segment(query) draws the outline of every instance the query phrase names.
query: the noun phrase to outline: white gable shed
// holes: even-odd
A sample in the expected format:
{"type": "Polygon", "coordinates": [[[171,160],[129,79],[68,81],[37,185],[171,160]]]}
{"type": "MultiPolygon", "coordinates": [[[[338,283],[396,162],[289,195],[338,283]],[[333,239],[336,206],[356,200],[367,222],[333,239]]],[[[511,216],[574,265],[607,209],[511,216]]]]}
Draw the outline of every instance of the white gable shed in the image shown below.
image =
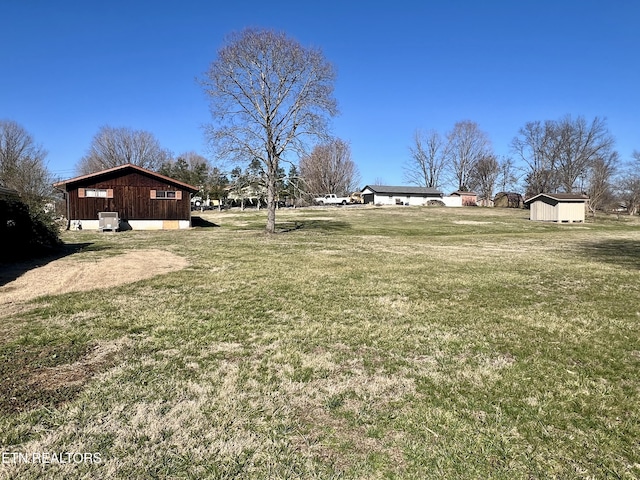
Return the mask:
{"type": "Polygon", "coordinates": [[[586,195],[566,193],[541,193],[524,201],[524,203],[530,207],[530,220],[535,221],[546,221],[564,223],[585,222],[586,203],[589,199],[586,195]]]}

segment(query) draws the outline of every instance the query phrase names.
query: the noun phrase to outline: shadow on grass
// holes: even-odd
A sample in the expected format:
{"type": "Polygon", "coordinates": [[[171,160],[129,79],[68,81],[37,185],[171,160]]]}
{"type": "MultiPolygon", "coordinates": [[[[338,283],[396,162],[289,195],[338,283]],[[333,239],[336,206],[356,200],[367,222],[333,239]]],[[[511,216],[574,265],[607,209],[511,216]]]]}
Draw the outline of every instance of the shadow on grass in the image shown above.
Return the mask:
{"type": "Polygon", "coordinates": [[[202,217],[196,216],[192,216],[191,221],[191,223],[192,227],[207,228],[216,227],[220,227],[220,225],[214,223],[204,219],[202,217]]]}
{"type": "Polygon", "coordinates": [[[82,250],[102,250],[110,247],[96,246],[91,243],[86,242],[84,243],[66,243],[55,249],[48,255],[26,260],[7,263],[0,263],[0,287],[16,279],[28,271],[45,265],[51,262],[76,253],[82,250]]]}
{"type": "Polygon", "coordinates": [[[628,240],[620,239],[618,240],[613,240],[594,242],[589,242],[581,244],[581,253],[591,258],[604,262],[613,264],[632,269],[640,269],[640,240],[628,240]]]}
{"type": "Polygon", "coordinates": [[[300,220],[292,222],[284,222],[278,223],[276,229],[277,233],[285,233],[303,229],[306,230],[320,231],[328,233],[332,233],[349,230],[351,226],[349,223],[341,221],[329,220],[300,220]]]}

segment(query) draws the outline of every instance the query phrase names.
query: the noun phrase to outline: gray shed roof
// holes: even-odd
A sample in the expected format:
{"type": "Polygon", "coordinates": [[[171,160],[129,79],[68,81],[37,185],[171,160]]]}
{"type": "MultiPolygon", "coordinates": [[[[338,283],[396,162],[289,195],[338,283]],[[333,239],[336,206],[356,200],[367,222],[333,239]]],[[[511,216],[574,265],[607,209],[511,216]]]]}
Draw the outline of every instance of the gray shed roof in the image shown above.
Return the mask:
{"type": "Polygon", "coordinates": [[[546,197],[557,201],[576,202],[583,202],[589,200],[588,196],[582,194],[570,193],[540,193],[524,201],[525,204],[528,204],[542,197],[546,197]]]}
{"type": "Polygon", "coordinates": [[[366,185],[361,191],[368,189],[377,194],[398,195],[411,195],[434,196],[442,196],[442,192],[434,188],[427,187],[407,186],[396,186],[374,185],[366,185]]]}

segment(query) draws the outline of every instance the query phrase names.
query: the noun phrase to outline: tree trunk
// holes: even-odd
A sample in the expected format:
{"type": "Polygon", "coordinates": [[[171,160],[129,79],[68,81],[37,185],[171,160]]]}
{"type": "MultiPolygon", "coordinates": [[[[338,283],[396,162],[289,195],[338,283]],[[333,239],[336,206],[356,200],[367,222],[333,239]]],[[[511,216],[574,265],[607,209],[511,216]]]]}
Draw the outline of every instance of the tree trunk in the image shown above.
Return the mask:
{"type": "Polygon", "coordinates": [[[267,195],[267,217],[266,232],[269,234],[275,234],[276,200],[277,179],[278,159],[276,155],[272,154],[267,163],[267,173],[266,177],[267,195]]]}
{"type": "Polygon", "coordinates": [[[276,204],[275,200],[276,180],[276,175],[268,175],[267,182],[267,217],[266,232],[270,234],[275,233],[275,216],[276,204]]]}

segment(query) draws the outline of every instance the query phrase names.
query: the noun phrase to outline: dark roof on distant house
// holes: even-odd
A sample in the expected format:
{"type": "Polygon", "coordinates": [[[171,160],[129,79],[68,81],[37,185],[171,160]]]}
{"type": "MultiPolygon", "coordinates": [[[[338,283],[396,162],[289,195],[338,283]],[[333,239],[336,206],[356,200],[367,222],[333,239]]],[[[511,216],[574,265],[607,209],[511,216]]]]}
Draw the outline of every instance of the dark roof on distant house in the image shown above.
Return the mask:
{"type": "Polygon", "coordinates": [[[495,194],[494,198],[498,198],[504,196],[517,198],[518,197],[522,197],[522,195],[516,192],[506,192],[502,191],[495,194]]]}
{"type": "Polygon", "coordinates": [[[188,184],[147,169],[131,164],[125,164],[97,172],[54,183],[53,186],[57,188],[64,188],[68,189],[68,185],[81,183],[87,180],[96,180],[102,177],[110,175],[114,173],[124,173],[127,171],[136,171],[142,174],[166,181],[166,182],[184,188],[192,193],[199,192],[198,188],[188,184]]]}
{"type": "Polygon", "coordinates": [[[582,194],[570,193],[540,193],[524,201],[525,205],[526,204],[530,203],[539,198],[544,197],[552,199],[557,201],[576,202],[583,202],[588,200],[590,198],[587,196],[582,194]]]}
{"type": "Polygon", "coordinates": [[[464,191],[457,190],[457,191],[451,193],[451,196],[477,196],[477,193],[474,192],[464,191]]]}
{"type": "Polygon", "coordinates": [[[375,193],[379,194],[398,195],[426,195],[435,196],[433,195],[441,196],[442,192],[434,188],[428,187],[406,186],[396,186],[374,185],[367,185],[361,190],[363,191],[368,188],[375,193]]]}

